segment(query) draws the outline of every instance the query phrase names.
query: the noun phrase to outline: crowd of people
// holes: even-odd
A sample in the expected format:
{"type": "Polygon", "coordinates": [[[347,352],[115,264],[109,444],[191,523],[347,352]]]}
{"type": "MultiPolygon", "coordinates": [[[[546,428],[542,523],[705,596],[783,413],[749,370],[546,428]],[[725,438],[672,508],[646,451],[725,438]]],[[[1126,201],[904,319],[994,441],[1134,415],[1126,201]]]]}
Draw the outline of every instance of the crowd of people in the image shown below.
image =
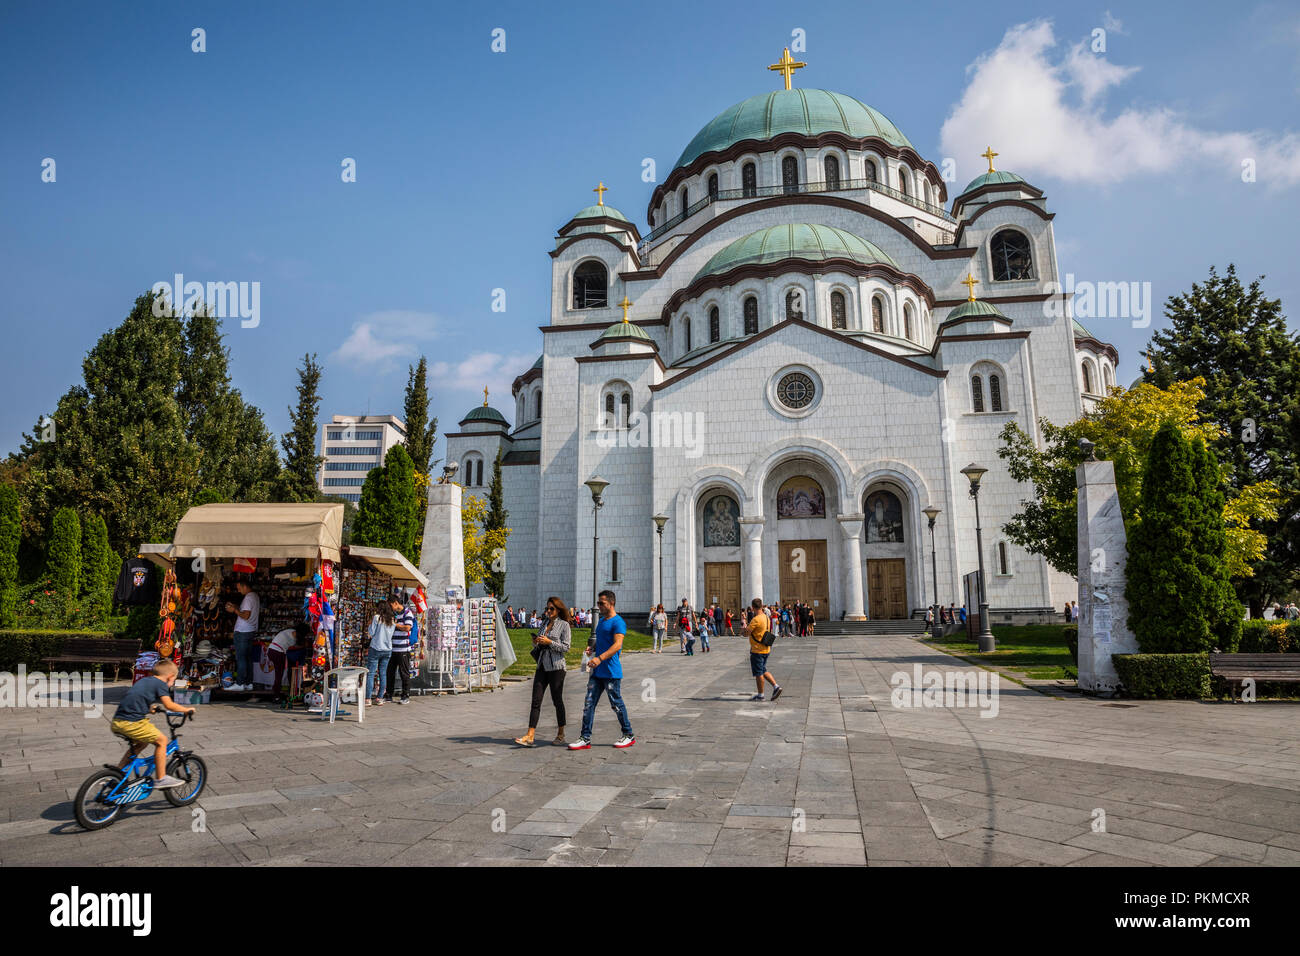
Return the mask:
{"type": "MultiPolygon", "coordinates": [[[[547,623],[547,612],[545,608],[532,610],[522,607],[517,610],[512,606],[508,606],[502,613],[507,628],[524,628],[539,629],[547,623]]],[[[591,612],[580,608],[572,608],[571,613],[573,626],[588,627],[591,623],[591,612]]]]}
{"type": "MultiPolygon", "coordinates": [[[[959,608],[954,603],[946,607],[939,605],[939,624],[965,624],[967,619],[967,610],[964,604],[959,608]]],[[[928,628],[934,624],[935,611],[933,607],[927,608],[925,620],[928,628]]]]}

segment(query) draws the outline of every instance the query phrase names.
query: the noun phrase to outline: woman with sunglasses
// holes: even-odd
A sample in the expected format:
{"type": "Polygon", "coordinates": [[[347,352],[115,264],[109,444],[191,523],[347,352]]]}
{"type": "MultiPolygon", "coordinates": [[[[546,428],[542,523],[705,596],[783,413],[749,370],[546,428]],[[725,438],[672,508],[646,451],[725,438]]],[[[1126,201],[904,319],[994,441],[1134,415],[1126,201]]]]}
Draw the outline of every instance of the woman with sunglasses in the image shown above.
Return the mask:
{"type": "Polygon", "coordinates": [[[571,647],[570,611],[559,597],[551,597],[547,601],[544,613],[546,622],[533,640],[533,655],[538,661],[534,676],[528,732],[523,736],[514,740],[516,744],[526,747],[534,746],[535,731],[539,720],[543,698],[548,688],[556,711],[558,730],[554,743],[558,745],[565,744],[566,713],[562,694],[566,669],[565,654],[571,647]]]}

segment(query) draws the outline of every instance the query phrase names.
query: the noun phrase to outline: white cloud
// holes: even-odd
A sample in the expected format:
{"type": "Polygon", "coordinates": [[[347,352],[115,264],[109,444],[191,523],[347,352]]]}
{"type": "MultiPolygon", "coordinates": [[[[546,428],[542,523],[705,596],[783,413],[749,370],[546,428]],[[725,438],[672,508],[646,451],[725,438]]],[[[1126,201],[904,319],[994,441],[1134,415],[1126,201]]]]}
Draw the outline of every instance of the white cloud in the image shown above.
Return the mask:
{"type": "Polygon", "coordinates": [[[1114,17],[1109,10],[1106,10],[1103,17],[1102,27],[1109,33],[1114,33],[1123,36],[1127,36],[1127,31],[1124,29],[1122,21],[1114,17]]]}
{"type": "Polygon", "coordinates": [[[419,353],[418,342],[433,338],[437,335],[438,319],[431,313],[403,310],[389,310],[367,314],[354,324],[350,333],[331,355],[331,359],[390,368],[396,358],[415,358],[419,353]]]}
{"type": "Polygon", "coordinates": [[[940,137],[943,154],[958,158],[959,168],[975,169],[976,157],[991,143],[1000,155],[997,165],[1025,176],[1104,184],[1152,173],[1202,174],[1188,166],[1208,164],[1224,182],[1240,182],[1243,159],[1254,159],[1258,182],[1276,186],[1300,184],[1300,135],[1245,131],[1216,132],[1197,129],[1172,110],[1158,106],[1147,108],[1131,106],[1109,114],[1103,100],[1138,71],[1091,53],[1084,42],[1060,52],[1050,21],[1034,21],[1010,28],[996,49],[979,57],[968,69],[969,84],[942,127],[940,137]]]}
{"type": "Polygon", "coordinates": [[[489,388],[489,403],[501,410],[510,418],[513,414],[514,404],[511,389],[514,379],[528,369],[536,358],[534,354],[518,352],[507,355],[491,352],[477,352],[455,362],[441,361],[432,363],[429,373],[429,390],[440,395],[453,391],[473,393],[481,401],[483,387],[489,388]]]}

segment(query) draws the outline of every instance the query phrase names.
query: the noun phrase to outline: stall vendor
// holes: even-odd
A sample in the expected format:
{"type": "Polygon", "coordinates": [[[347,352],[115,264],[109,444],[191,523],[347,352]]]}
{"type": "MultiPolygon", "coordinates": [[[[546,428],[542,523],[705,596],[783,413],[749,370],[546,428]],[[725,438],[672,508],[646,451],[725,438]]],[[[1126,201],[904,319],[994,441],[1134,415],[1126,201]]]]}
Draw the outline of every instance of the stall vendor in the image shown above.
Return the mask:
{"type": "Polygon", "coordinates": [[[252,670],[250,662],[250,649],[258,631],[260,611],[260,600],[248,581],[240,580],[236,585],[243,600],[237,608],[233,602],[226,602],[226,611],[238,615],[234,627],[233,640],[237,671],[234,684],[228,689],[234,691],[251,691],[253,687],[252,670]]]}
{"type": "Polygon", "coordinates": [[[275,635],[267,649],[268,656],[274,671],[273,694],[278,698],[281,694],[283,674],[287,663],[300,664],[304,659],[306,645],[312,633],[310,626],[304,622],[299,622],[292,627],[282,630],[275,635]]]}

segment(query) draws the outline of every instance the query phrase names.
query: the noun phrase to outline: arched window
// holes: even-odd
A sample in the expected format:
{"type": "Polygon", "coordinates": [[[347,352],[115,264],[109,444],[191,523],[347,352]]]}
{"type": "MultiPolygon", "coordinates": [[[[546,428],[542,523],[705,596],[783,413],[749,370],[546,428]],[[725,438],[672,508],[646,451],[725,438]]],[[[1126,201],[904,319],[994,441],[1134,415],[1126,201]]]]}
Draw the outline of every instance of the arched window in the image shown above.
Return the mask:
{"type": "Polygon", "coordinates": [[[984,412],[983,388],[982,377],[974,374],[971,378],[972,400],[972,407],[974,412],[984,412]]]}
{"type": "Polygon", "coordinates": [[[540,389],[536,394],[535,407],[535,419],[540,420],[542,416],[542,393],[540,389]]]}
{"type": "Polygon", "coordinates": [[[832,322],[832,329],[847,329],[847,318],[846,301],[844,293],[837,291],[831,293],[830,299],[832,322]]]}
{"type": "Polygon", "coordinates": [[[707,187],[709,198],[716,200],[719,194],[719,176],[715,173],[709,176],[707,187]]]}
{"type": "Polygon", "coordinates": [[[604,264],[593,261],[588,261],[579,265],[574,273],[574,309],[604,308],[607,304],[607,292],[608,274],[604,264]]]}
{"type": "Polygon", "coordinates": [[[681,214],[684,216],[687,214],[689,205],[689,193],[687,187],[683,187],[679,193],[680,199],[681,214]]]}
{"type": "Polygon", "coordinates": [[[720,316],[718,307],[712,307],[709,313],[709,338],[710,342],[716,342],[720,340],[720,316]]]}
{"type": "Polygon", "coordinates": [[[989,390],[991,411],[995,412],[999,412],[1003,410],[1001,391],[1001,387],[1000,376],[996,374],[989,374],[989,390]]]}
{"type": "Polygon", "coordinates": [[[906,303],[903,310],[904,324],[904,337],[909,340],[913,340],[913,309],[910,303],[906,303]]]}
{"type": "Polygon", "coordinates": [[[840,167],[838,158],[832,155],[826,157],[824,161],[824,168],[825,188],[828,190],[838,190],[840,187],[840,167]]]}
{"type": "Polygon", "coordinates": [[[473,487],[483,486],[483,459],[477,455],[469,455],[465,460],[464,464],[465,482],[466,486],[473,487]]]}
{"type": "Polygon", "coordinates": [[[683,324],[684,332],[685,352],[690,352],[692,347],[691,334],[691,327],[690,318],[686,317],[683,324]]]}
{"type": "Polygon", "coordinates": [[[621,427],[626,428],[630,426],[631,402],[630,393],[624,392],[621,398],[621,418],[620,423],[621,427]]]}
{"type": "Polygon", "coordinates": [[[865,179],[873,183],[878,182],[878,169],[876,163],[868,158],[865,162],[864,175],[865,179]]]}
{"type": "Polygon", "coordinates": [[[1103,364],[1102,368],[1104,387],[1107,394],[1113,386],[1112,370],[1108,364],[1103,364]]]}
{"type": "Polygon", "coordinates": [[[757,188],[756,165],[752,162],[744,164],[742,168],[742,193],[744,198],[752,198],[757,196],[757,188]]]}
{"type": "Polygon", "coordinates": [[[1005,541],[998,541],[998,563],[999,569],[998,573],[1001,575],[1010,575],[1010,569],[1007,546],[1005,541]]]}
{"type": "Polygon", "coordinates": [[[898,171],[899,179],[899,189],[905,196],[909,195],[908,178],[908,172],[906,167],[900,166],[898,171]]]}
{"type": "Polygon", "coordinates": [[[605,428],[611,428],[616,427],[617,420],[615,410],[616,402],[614,394],[611,392],[606,394],[604,404],[604,410],[605,412],[603,426],[605,428]]]}
{"type": "Polygon", "coordinates": [[[611,582],[617,582],[620,580],[619,575],[619,553],[616,549],[611,551],[611,582]]]}
{"type": "Polygon", "coordinates": [[[745,299],[743,305],[744,327],[744,334],[749,335],[758,333],[758,305],[756,297],[750,296],[745,299]]]}
{"type": "Polygon", "coordinates": [[[1032,278],[1032,255],[1028,237],[1016,230],[1007,229],[994,234],[990,247],[993,264],[993,277],[995,281],[1027,280],[1032,278]]]}
{"type": "Polygon", "coordinates": [[[784,194],[794,194],[798,192],[799,175],[797,159],[793,156],[785,156],[782,161],[782,182],[784,194]]]}
{"type": "Polygon", "coordinates": [[[787,320],[792,319],[797,319],[802,320],[804,317],[804,312],[803,305],[804,293],[802,289],[796,288],[788,291],[785,298],[785,316],[787,320]]]}
{"type": "Polygon", "coordinates": [[[879,296],[875,296],[872,300],[871,308],[872,320],[872,331],[878,333],[884,333],[884,306],[883,299],[879,296]]]}
{"type": "Polygon", "coordinates": [[[1085,360],[1082,366],[1083,382],[1083,391],[1088,394],[1093,394],[1093,378],[1091,370],[1091,363],[1085,360]]]}

